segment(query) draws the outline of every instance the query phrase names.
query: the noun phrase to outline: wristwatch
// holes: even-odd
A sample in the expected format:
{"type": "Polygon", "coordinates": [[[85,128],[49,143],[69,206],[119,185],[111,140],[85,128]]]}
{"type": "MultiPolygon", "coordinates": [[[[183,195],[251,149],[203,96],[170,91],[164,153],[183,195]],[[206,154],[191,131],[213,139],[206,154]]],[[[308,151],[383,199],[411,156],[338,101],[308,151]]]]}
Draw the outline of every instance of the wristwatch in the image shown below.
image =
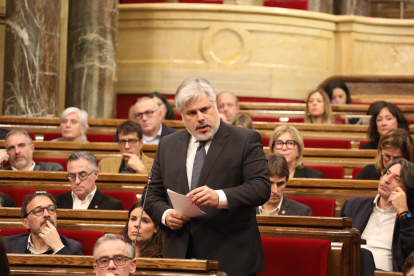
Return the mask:
{"type": "Polygon", "coordinates": [[[400,220],[409,220],[413,219],[413,215],[409,212],[405,212],[399,216],[400,220]]]}

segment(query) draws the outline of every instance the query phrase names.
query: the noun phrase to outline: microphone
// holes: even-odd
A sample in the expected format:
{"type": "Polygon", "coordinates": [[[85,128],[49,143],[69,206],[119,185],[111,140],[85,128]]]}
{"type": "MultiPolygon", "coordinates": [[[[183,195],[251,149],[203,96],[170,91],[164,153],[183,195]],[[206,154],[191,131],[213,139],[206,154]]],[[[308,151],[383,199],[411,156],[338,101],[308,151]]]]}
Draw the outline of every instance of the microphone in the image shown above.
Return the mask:
{"type": "Polygon", "coordinates": [[[146,199],[147,194],[149,187],[150,184],[152,180],[152,171],[150,171],[148,175],[147,184],[145,194],[144,200],[142,205],[142,209],[140,217],[138,226],[136,235],[134,245],[134,249],[136,246],[137,239],[139,232],[143,215],[146,199]]]}

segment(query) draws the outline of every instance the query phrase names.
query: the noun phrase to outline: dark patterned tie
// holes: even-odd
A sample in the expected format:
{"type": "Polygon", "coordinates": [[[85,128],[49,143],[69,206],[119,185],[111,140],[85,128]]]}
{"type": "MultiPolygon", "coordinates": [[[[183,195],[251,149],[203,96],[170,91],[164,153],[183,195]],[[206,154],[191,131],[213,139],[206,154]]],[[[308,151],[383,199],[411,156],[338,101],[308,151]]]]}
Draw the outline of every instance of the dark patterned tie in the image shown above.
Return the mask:
{"type": "Polygon", "coordinates": [[[199,141],[199,145],[197,148],[196,155],[194,161],[192,175],[191,186],[191,190],[195,189],[198,185],[198,181],[200,174],[205,158],[206,155],[205,150],[205,145],[206,141],[199,141]]]}

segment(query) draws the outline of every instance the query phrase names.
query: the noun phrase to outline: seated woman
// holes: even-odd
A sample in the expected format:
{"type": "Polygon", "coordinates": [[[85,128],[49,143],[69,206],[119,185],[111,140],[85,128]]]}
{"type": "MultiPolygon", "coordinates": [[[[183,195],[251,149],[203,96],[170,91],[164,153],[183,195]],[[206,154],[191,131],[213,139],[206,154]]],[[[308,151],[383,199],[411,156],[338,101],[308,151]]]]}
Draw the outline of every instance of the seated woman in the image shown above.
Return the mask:
{"type": "Polygon", "coordinates": [[[341,80],[334,80],[330,82],[329,82],[325,88],[325,90],[330,100],[331,104],[352,104],[352,103],[349,90],[345,83],[341,80]]]}
{"type": "Polygon", "coordinates": [[[85,134],[88,128],[89,127],[87,123],[88,119],[88,113],[85,111],[75,107],[69,107],[64,110],[61,115],[60,120],[60,125],[62,137],[52,140],[53,141],[81,142],[88,142],[85,134]]]}
{"type": "Polygon", "coordinates": [[[364,167],[354,179],[375,180],[379,180],[385,169],[387,165],[391,163],[394,160],[400,158],[404,158],[410,161],[414,160],[414,143],[412,138],[407,130],[401,129],[393,129],[384,134],[380,140],[378,149],[375,161],[375,164],[370,164],[364,167]]]}
{"type": "Polygon", "coordinates": [[[395,105],[389,102],[379,101],[374,103],[370,106],[369,111],[371,117],[368,130],[368,138],[371,139],[369,143],[363,145],[360,149],[378,149],[378,143],[383,135],[392,129],[401,128],[409,131],[408,121],[403,114],[399,108],[395,105]]]}
{"type": "Polygon", "coordinates": [[[308,97],[306,106],[305,111],[305,123],[329,124],[333,123],[332,122],[332,112],[329,98],[323,90],[319,89],[318,90],[311,92],[308,97]]]}
{"type": "Polygon", "coordinates": [[[271,151],[283,155],[288,163],[289,171],[289,178],[324,178],[323,173],[313,169],[303,166],[302,162],[304,146],[303,140],[296,128],[292,126],[283,125],[276,128],[273,133],[270,139],[271,151]]]}
{"type": "Polygon", "coordinates": [[[238,114],[231,122],[230,124],[233,125],[250,129],[254,130],[253,123],[253,122],[250,116],[245,114],[238,114]]]}
{"type": "Polygon", "coordinates": [[[14,202],[11,198],[4,194],[0,192],[0,207],[16,207],[15,203],[14,202]]]}
{"type": "MultiPolygon", "coordinates": [[[[164,238],[163,233],[159,227],[154,224],[154,223],[144,210],[142,220],[137,240],[135,248],[136,250],[136,257],[161,258],[163,257],[163,250],[164,238]]],[[[124,228],[121,232],[125,239],[133,244],[134,244],[140,217],[141,217],[142,207],[141,202],[135,202],[131,207],[128,214],[128,220],[124,228]]]]}
{"type": "Polygon", "coordinates": [[[174,115],[174,111],[172,107],[164,96],[160,93],[156,91],[149,94],[148,95],[149,98],[153,98],[157,103],[159,107],[162,112],[162,120],[173,120],[175,119],[174,115]]]}

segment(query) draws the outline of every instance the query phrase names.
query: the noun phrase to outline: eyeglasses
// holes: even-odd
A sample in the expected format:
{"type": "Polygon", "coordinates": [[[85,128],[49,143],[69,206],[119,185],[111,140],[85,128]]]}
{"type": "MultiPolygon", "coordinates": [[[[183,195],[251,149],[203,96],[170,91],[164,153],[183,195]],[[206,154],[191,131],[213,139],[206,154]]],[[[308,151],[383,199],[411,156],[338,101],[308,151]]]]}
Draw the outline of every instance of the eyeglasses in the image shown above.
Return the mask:
{"type": "Polygon", "coordinates": [[[79,174],[73,173],[69,173],[65,176],[71,181],[75,181],[76,179],[77,174],[79,178],[82,181],[86,180],[90,174],[91,174],[96,171],[96,169],[94,170],[88,174],[88,173],[84,171],[77,173],[79,174]]]}
{"type": "Polygon", "coordinates": [[[129,146],[130,145],[135,145],[138,141],[138,139],[129,139],[127,140],[119,140],[118,143],[120,146],[125,146],[128,141],[129,146]]]}
{"type": "Polygon", "coordinates": [[[144,114],[147,118],[151,118],[153,116],[154,112],[158,111],[156,110],[150,110],[146,111],[142,113],[136,113],[134,114],[134,118],[140,120],[144,117],[143,116],[144,114]]]}
{"type": "Polygon", "coordinates": [[[50,205],[46,207],[38,206],[31,210],[25,217],[25,218],[30,214],[32,213],[37,216],[42,216],[44,214],[44,210],[47,209],[48,213],[51,214],[55,214],[56,212],[56,206],[54,205],[50,205]]]}
{"type": "Polygon", "coordinates": [[[397,156],[393,157],[387,154],[381,154],[382,159],[386,162],[389,162],[391,159],[392,161],[400,159],[402,157],[397,156]]]}
{"type": "Polygon", "coordinates": [[[286,145],[286,148],[289,149],[293,149],[295,147],[296,141],[292,140],[287,140],[286,142],[280,141],[282,140],[278,140],[273,142],[272,148],[275,148],[279,150],[283,148],[283,145],[286,145]]]}
{"type": "Polygon", "coordinates": [[[108,267],[110,263],[111,260],[113,260],[114,264],[117,266],[121,266],[125,265],[125,264],[128,259],[131,260],[132,260],[132,258],[122,255],[116,255],[112,258],[106,257],[102,257],[98,259],[95,260],[98,267],[103,268],[108,267]]]}

